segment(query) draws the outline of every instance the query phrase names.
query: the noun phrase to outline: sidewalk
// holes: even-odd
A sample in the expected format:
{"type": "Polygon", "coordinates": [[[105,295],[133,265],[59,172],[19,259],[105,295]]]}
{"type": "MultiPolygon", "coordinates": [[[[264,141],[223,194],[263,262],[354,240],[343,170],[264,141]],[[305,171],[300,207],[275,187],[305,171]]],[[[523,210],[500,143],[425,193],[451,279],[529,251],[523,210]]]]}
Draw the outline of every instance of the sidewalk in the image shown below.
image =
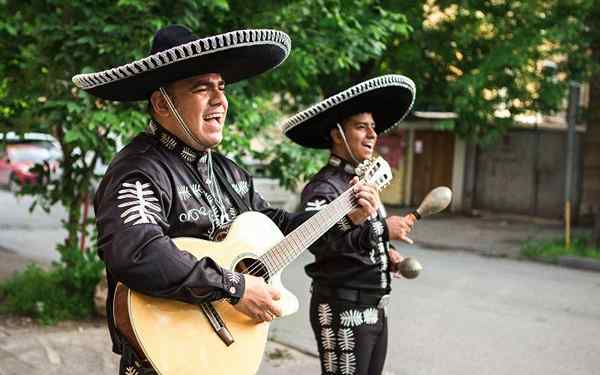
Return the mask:
{"type": "MultiPolygon", "coordinates": [[[[110,351],[110,341],[107,330],[102,321],[90,322],[66,322],[53,327],[39,327],[21,319],[11,319],[4,317],[0,322],[0,375],[54,375],[86,374],[113,375],[117,374],[119,357],[110,351]]],[[[263,361],[258,374],[271,375],[279,374],[296,375],[319,372],[319,365],[317,359],[269,341],[267,345],[263,361]]]]}
{"type": "MultiPolygon", "coordinates": [[[[564,237],[564,224],[558,221],[517,215],[487,213],[485,212],[476,217],[448,214],[444,213],[424,218],[416,224],[410,236],[421,247],[438,250],[470,251],[484,256],[505,257],[515,259],[521,259],[520,250],[522,242],[530,240],[553,240],[564,237]]],[[[600,271],[600,261],[589,259],[575,259],[571,257],[560,258],[559,265],[572,268],[600,271]]],[[[582,234],[592,229],[576,227],[571,227],[571,235],[582,234]]],[[[404,214],[407,210],[388,209],[388,214],[404,214]]]]}
{"type": "MultiPolygon", "coordinates": [[[[0,375],[36,374],[116,374],[118,357],[111,353],[107,329],[101,319],[91,322],[66,322],[54,327],[41,327],[24,318],[13,318],[0,315],[0,375]]],[[[488,256],[519,258],[519,245],[525,240],[558,238],[564,234],[561,223],[516,216],[486,215],[479,217],[468,217],[442,214],[422,219],[416,226],[410,237],[422,248],[437,250],[468,251],[488,256]]],[[[319,364],[315,357],[269,340],[259,374],[270,375],[285,373],[289,375],[319,373],[319,364]]],[[[0,279],[8,277],[16,270],[21,270],[32,261],[10,250],[11,241],[6,240],[12,231],[3,229],[0,233],[0,279]]],[[[18,238],[22,242],[32,241],[31,247],[39,246],[40,237],[28,235],[18,238]]],[[[392,209],[389,214],[405,212],[392,209]]],[[[48,247],[52,237],[46,237],[48,247]]]]}

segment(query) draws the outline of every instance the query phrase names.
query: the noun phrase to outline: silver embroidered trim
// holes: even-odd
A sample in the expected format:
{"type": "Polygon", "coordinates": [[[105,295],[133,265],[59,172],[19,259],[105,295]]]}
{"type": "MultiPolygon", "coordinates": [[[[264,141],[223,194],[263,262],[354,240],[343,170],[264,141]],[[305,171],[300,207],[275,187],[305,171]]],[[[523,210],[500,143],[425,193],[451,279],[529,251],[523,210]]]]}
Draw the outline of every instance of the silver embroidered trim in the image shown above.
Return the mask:
{"type": "Polygon", "coordinates": [[[363,311],[363,315],[364,323],[367,324],[376,324],[378,321],[378,310],[375,308],[369,308],[363,311]]]}
{"type": "Polygon", "coordinates": [[[375,254],[375,250],[373,249],[371,249],[369,253],[369,257],[371,261],[371,262],[375,264],[376,262],[375,254]]]}
{"type": "Polygon", "coordinates": [[[285,32],[269,29],[252,29],[248,30],[239,30],[200,39],[162,51],[131,63],[99,72],[77,75],[72,78],[73,84],[85,90],[114,82],[181,61],[234,48],[258,45],[273,45],[282,49],[286,55],[280,64],[286,59],[290,52],[291,46],[291,39],[285,32]]]}
{"type": "Polygon", "coordinates": [[[162,133],[160,137],[160,141],[167,149],[172,150],[176,147],[177,143],[177,142],[174,138],[169,135],[165,133],[162,133]]]}
{"type": "Polygon", "coordinates": [[[192,195],[189,190],[188,186],[179,186],[177,187],[177,191],[179,198],[184,201],[185,201],[191,198],[193,196],[192,195]]]}
{"type": "Polygon", "coordinates": [[[241,196],[243,196],[247,194],[249,190],[249,185],[247,181],[240,181],[240,182],[233,184],[232,185],[233,189],[241,196]]]}
{"type": "Polygon", "coordinates": [[[349,219],[345,216],[343,218],[338,221],[337,225],[339,230],[343,232],[347,231],[351,229],[352,229],[352,225],[349,219]]]}
{"type": "Polygon", "coordinates": [[[335,373],[337,370],[337,356],[334,352],[330,351],[326,351],[323,355],[323,364],[326,371],[326,372],[331,373],[335,373]]]}
{"type": "Polygon", "coordinates": [[[154,121],[150,121],[147,128],[148,133],[155,135],[158,129],[158,127],[155,123],[154,121]]]}
{"type": "MultiPolygon", "coordinates": [[[[366,92],[372,91],[383,87],[396,86],[407,88],[412,94],[412,99],[411,104],[404,115],[398,122],[402,120],[410,111],[414,103],[416,90],[414,82],[410,78],[400,75],[392,75],[379,76],[351,87],[312,106],[305,110],[298,113],[285,121],[280,127],[285,134],[299,124],[304,122],[333,107],[366,92]]],[[[385,131],[388,131],[394,127],[390,127],[385,131]]]]}
{"type": "Polygon", "coordinates": [[[181,151],[180,154],[181,157],[185,160],[189,162],[193,162],[196,159],[197,155],[194,150],[187,146],[184,146],[181,151]]]}
{"type": "Polygon", "coordinates": [[[387,288],[388,284],[386,273],[381,272],[381,282],[380,284],[382,289],[383,289],[387,288]]]}
{"type": "Polygon", "coordinates": [[[130,207],[121,213],[120,217],[125,219],[123,223],[126,224],[134,220],[133,225],[148,223],[156,224],[157,223],[156,219],[160,219],[159,213],[161,212],[161,207],[151,202],[158,202],[157,198],[153,196],[154,192],[149,188],[150,184],[137,181],[134,183],[124,183],[121,185],[125,188],[119,190],[117,200],[128,200],[118,205],[119,208],[130,207]]]}
{"type": "Polygon", "coordinates": [[[125,370],[125,375],[138,375],[138,373],[136,369],[132,366],[128,366],[125,370]]]}
{"type": "Polygon", "coordinates": [[[328,350],[335,350],[335,334],[332,328],[322,328],[321,331],[321,342],[323,349],[328,350]]]}
{"type": "Polygon", "coordinates": [[[308,202],[307,202],[306,206],[305,211],[318,211],[327,206],[326,200],[324,199],[321,200],[317,199],[316,200],[308,202]]]}
{"type": "Polygon", "coordinates": [[[353,310],[347,310],[341,313],[340,316],[340,321],[342,325],[342,326],[349,327],[355,327],[360,325],[363,324],[363,317],[361,312],[357,310],[351,309],[353,310]]]}
{"type": "Polygon", "coordinates": [[[320,325],[324,326],[325,325],[330,325],[332,321],[332,314],[331,307],[327,304],[319,304],[318,309],[318,317],[320,325]]]}
{"type": "Polygon", "coordinates": [[[353,375],[356,370],[356,358],[354,354],[355,353],[341,353],[339,364],[340,370],[343,375],[353,375]]]}
{"type": "Polygon", "coordinates": [[[226,277],[231,283],[235,285],[239,284],[241,278],[241,274],[240,274],[236,272],[225,271],[224,273],[226,277]]]}
{"type": "Polygon", "coordinates": [[[341,350],[350,351],[354,349],[355,345],[355,341],[354,334],[351,328],[343,328],[338,331],[337,340],[338,338],[338,344],[341,350]]]}
{"type": "Polygon", "coordinates": [[[379,221],[373,221],[371,224],[371,226],[377,235],[380,236],[384,233],[384,229],[383,224],[379,221]]]}

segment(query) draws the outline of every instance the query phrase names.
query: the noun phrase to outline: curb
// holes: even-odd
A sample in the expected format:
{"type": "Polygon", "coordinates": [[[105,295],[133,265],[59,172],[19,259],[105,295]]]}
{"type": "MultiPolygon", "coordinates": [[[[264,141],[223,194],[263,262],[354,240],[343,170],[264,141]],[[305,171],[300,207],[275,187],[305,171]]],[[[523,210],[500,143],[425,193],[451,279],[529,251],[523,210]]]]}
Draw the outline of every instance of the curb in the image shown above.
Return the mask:
{"type": "Polygon", "coordinates": [[[578,269],[592,271],[600,272],[600,260],[588,258],[579,257],[575,256],[561,256],[558,260],[558,264],[565,267],[578,269]]]}
{"type": "Polygon", "coordinates": [[[541,259],[518,256],[511,256],[505,253],[497,253],[475,248],[458,246],[420,241],[415,243],[415,245],[434,250],[447,251],[457,251],[470,252],[482,256],[498,258],[506,258],[516,260],[522,260],[548,264],[552,264],[568,268],[590,271],[600,272],[600,260],[592,258],[587,258],[575,256],[563,256],[559,257],[557,262],[551,262],[541,259]]]}
{"type": "Polygon", "coordinates": [[[277,339],[273,337],[269,337],[268,340],[296,351],[308,356],[313,357],[318,359],[319,357],[318,353],[315,351],[304,347],[300,345],[292,344],[289,343],[285,341],[277,339]]]}

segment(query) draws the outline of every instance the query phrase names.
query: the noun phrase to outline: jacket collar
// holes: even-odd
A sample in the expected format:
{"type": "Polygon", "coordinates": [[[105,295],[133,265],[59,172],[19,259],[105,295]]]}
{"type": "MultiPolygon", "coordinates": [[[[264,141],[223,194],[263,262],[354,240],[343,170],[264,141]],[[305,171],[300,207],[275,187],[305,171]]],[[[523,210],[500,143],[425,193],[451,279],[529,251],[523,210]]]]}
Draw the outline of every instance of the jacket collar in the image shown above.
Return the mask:
{"type": "Polygon", "coordinates": [[[355,167],[345,160],[333,154],[331,154],[328,162],[331,166],[342,169],[347,173],[352,175],[356,175],[355,167]]]}
{"type": "Polygon", "coordinates": [[[193,163],[199,160],[201,161],[207,158],[207,152],[198,151],[189,146],[168,131],[153,119],[151,119],[145,132],[151,135],[158,139],[159,143],[165,148],[176,154],[180,158],[186,162],[193,163]]]}

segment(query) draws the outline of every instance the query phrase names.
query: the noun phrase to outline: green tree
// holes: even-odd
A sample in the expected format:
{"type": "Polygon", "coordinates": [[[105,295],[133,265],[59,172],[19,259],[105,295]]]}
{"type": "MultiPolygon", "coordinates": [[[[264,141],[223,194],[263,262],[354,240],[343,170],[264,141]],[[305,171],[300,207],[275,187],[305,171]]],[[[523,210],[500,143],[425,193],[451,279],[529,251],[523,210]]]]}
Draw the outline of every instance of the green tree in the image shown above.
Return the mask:
{"type": "MultiPolygon", "coordinates": [[[[98,162],[108,163],[117,151],[118,139],[124,143],[146,126],[145,103],[116,103],[99,100],[77,89],[70,80],[73,75],[112,67],[146,56],[154,31],[173,22],[186,25],[201,36],[243,28],[277,28],[288,32],[293,38],[293,53],[283,66],[261,77],[229,87],[230,108],[222,151],[239,160],[249,157],[272,159],[270,174],[281,178],[286,186],[294,186],[299,179],[315,172],[320,159],[310,152],[273,139],[272,135],[282,111],[291,111],[317,100],[324,91],[344,83],[324,80],[328,75],[351,74],[361,62],[381,57],[390,38],[409,31],[404,19],[399,13],[384,11],[376,0],[261,1],[185,0],[174,2],[162,0],[75,1],[61,0],[34,0],[28,1],[0,0],[0,99],[0,131],[14,131],[21,133],[33,129],[54,135],[62,145],[61,178],[40,186],[28,187],[23,191],[36,197],[35,203],[47,209],[58,202],[67,208],[68,217],[64,224],[69,236],[58,248],[64,268],[84,269],[91,259],[79,256],[78,239],[92,228],[92,221],[82,217],[81,203],[87,199],[97,178],[95,169],[98,162]],[[249,141],[258,136],[264,147],[254,150],[249,141]],[[274,158],[275,152],[285,152],[283,159],[274,158]]],[[[93,266],[90,272],[98,272],[93,266]]]]}
{"type": "Polygon", "coordinates": [[[568,80],[580,80],[587,74],[590,61],[587,47],[580,38],[588,26],[581,22],[581,15],[591,14],[594,7],[592,0],[568,1],[547,1],[537,0],[525,1],[491,0],[449,1],[386,1],[386,8],[403,9],[414,31],[408,39],[396,39],[376,68],[397,71],[412,76],[418,87],[415,108],[423,110],[454,111],[459,116],[453,125],[458,134],[480,143],[492,142],[514,124],[516,115],[531,113],[550,113],[562,107],[568,80]],[[546,69],[545,61],[557,62],[556,69],[546,69]]]}

